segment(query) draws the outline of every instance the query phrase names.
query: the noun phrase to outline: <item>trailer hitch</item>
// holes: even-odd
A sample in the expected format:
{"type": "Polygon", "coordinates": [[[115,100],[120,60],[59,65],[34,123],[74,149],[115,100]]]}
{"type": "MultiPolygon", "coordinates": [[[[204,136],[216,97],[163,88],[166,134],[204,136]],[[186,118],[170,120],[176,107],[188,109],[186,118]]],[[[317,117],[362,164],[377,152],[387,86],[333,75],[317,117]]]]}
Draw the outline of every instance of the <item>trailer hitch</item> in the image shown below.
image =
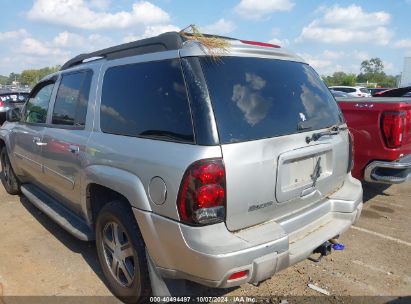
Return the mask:
{"type": "Polygon", "coordinates": [[[336,241],[335,239],[331,239],[318,247],[313,251],[313,254],[319,254],[319,257],[317,258],[312,257],[308,257],[308,259],[316,263],[320,262],[323,257],[331,254],[333,249],[336,250],[344,250],[344,245],[337,242],[336,241]]]}

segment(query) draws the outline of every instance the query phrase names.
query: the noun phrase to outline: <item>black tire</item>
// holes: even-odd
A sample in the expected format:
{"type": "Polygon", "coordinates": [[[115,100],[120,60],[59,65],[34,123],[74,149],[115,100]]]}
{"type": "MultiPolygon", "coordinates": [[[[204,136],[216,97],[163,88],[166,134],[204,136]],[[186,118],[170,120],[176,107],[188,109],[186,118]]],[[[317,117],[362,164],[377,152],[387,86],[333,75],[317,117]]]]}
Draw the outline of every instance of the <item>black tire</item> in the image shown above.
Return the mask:
{"type": "Polygon", "coordinates": [[[5,189],[9,194],[14,195],[19,194],[20,192],[20,184],[14,172],[12,167],[8,156],[6,147],[3,147],[1,151],[0,156],[2,170],[1,177],[1,181],[5,189]]]}
{"type": "Polygon", "coordinates": [[[99,213],[97,217],[96,226],[96,243],[97,251],[101,267],[109,288],[114,295],[122,301],[126,303],[139,303],[146,302],[147,298],[151,295],[151,287],[148,270],[145,247],[141,234],[128,202],[118,201],[114,201],[105,205],[99,213]],[[123,257],[128,254],[133,254],[133,257],[129,256],[125,258],[123,257]],[[127,248],[124,251],[121,247],[127,248]],[[114,235],[117,235],[116,240],[114,235]]]}

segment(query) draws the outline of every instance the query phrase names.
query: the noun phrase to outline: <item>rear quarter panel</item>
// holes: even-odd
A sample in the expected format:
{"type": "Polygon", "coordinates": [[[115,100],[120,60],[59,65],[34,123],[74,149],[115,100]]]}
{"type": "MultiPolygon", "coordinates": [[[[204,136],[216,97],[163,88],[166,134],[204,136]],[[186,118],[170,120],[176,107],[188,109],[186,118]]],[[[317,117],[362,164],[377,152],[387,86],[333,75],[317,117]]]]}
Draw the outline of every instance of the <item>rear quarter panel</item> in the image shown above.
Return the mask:
{"type": "Polygon", "coordinates": [[[404,155],[411,154],[411,98],[337,98],[338,103],[343,113],[349,128],[354,137],[354,167],[352,173],[353,176],[359,179],[363,179],[364,168],[373,160],[395,161],[404,155]],[[389,111],[406,111],[406,123],[403,141],[403,145],[399,148],[395,149],[387,148],[382,134],[381,125],[381,118],[383,113],[389,111]]]}

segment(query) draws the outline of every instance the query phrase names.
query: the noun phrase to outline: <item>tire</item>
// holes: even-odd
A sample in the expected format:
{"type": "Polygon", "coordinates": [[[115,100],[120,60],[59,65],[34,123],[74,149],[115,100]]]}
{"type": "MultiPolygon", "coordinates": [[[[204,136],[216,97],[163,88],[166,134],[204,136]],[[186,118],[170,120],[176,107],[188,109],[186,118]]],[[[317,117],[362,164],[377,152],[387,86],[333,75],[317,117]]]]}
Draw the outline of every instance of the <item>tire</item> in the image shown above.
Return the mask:
{"type": "Polygon", "coordinates": [[[4,187],[8,194],[15,195],[20,193],[20,184],[14,172],[12,167],[8,156],[6,147],[3,147],[0,154],[1,166],[2,168],[1,181],[4,187]]]}
{"type": "Polygon", "coordinates": [[[148,270],[145,247],[141,234],[128,202],[118,201],[114,201],[105,205],[99,213],[97,217],[96,226],[96,243],[97,251],[101,267],[109,288],[114,295],[125,303],[144,303],[151,294],[151,287],[148,270]]]}

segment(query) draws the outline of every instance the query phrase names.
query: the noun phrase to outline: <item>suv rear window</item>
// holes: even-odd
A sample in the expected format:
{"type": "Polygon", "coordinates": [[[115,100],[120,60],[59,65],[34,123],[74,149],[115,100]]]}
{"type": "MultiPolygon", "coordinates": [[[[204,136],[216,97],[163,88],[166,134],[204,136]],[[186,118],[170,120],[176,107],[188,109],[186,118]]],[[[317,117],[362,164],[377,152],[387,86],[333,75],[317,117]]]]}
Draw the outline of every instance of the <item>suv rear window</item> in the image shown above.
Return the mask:
{"type": "Polygon", "coordinates": [[[288,61],[256,58],[226,57],[216,60],[203,57],[201,60],[217,122],[221,143],[229,143],[247,141],[279,136],[329,127],[342,122],[339,109],[332,95],[313,69],[306,64],[288,61]]]}
{"type": "Polygon", "coordinates": [[[194,142],[193,128],[187,94],[179,59],[125,65],[109,68],[106,72],[104,77],[101,102],[100,119],[101,131],[108,133],[130,136],[147,137],[155,139],[183,142],[194,142]]]}

